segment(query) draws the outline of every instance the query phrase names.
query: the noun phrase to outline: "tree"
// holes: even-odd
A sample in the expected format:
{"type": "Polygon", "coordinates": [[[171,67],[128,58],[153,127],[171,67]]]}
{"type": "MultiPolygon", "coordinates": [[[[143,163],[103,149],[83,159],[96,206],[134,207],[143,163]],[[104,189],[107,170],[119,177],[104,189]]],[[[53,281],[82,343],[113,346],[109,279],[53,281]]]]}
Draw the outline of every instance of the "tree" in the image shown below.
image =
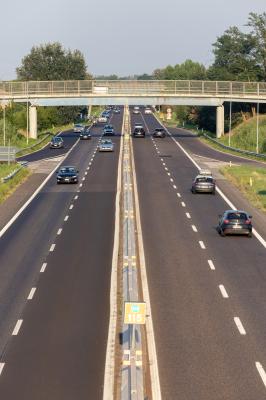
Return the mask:
{"type": "Polygon", "coordinates": [[[250,13],[249,16],[248,25],[251,29],[251,35],[254,41],[254,45],[253,54],[257,65],[259,69],[258,78],[259,80],[266,81],[266,14],[265,12],[262,14],[250,13]]]}
{"type": "Polygon", "coordinates": [[[156,69],[153,73],[154,79],[177,80],[202,80],[206,79],[207,72],[205,66],[189,59],[184,62],[180,64],[176,64],[175,66],[168,65],[165,69],[156,69]]]}
{"type": "Polygon", "coordinates": [[[88,77],[85,59],[82,53],[78,50],[73,51],[64,49],[60,43],[56,42],[33,47],[30,53],[22,59],[21,66],[16,69],[18,79],[23,80],[82,80],[88,77]]]}
{"type": "Polygon", "coordinates": [[[208,76],[210,79],[221,80],[233,80],[252,81],[256,81],[259,72],[257,64],[253,54],[255,45],[255,40],[252,35],[243,33],[236,27],[231,27],[221,36],[217,40],[213,45],[214,49],[213,52],[215,56],[215,60],[213,64],[209,69],[208,76]]]}

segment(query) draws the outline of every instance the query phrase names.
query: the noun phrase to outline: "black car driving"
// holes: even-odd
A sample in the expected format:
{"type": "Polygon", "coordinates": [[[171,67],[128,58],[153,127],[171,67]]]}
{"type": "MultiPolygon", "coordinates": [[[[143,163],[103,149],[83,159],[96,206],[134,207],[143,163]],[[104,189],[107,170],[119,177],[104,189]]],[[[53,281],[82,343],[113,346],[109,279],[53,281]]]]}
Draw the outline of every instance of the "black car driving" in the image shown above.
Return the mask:
{"type": "Polygon", "coordinates": [[[79,136],[81,140],[86,140],[91,139],[91,134],[89,126],[88,128],[87,128],[81,132],[79,136]]]}
{"type": "Polygon", "coordinates": [[[165,138],[166,134],[165,129],[160,127],[161,128],[156,128],[153,133],[153,137],[156,138],[165,138]]]}
{"type": "Polygon", "coordinates": [[[252,237],[252,224],[251,220],[252,216],[247,213],[247,212],[239,210],[226,210],[223,215],[219,215],[219,221],[217,229],[221,236],[225,236],[228,234],[243,234],[249,236],[247,237],[252,237]]]}
{"type": "Polygon", "coordinates": [[[57,184],[64,183],[78,183],[78,173],[79,171],[73,166],[62,166],[57,173],[57,184]]]}
{"type": "Polygon", "coordinates": [[[58,136],[54,136],[56,137],[53,137],[50,143],[50,149],[62,148],[64,147],[64,143],[62,137],[58,136]]]}

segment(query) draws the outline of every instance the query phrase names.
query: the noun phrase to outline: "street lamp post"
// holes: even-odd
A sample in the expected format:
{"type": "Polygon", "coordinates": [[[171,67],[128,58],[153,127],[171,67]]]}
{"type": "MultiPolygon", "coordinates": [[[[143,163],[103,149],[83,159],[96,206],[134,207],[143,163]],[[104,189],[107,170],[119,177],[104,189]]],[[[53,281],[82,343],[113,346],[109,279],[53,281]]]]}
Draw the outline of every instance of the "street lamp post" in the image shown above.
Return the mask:
{"type": "Polygon", "coordinates": [[[259,153],[259,103],[257,103],[257,119],[256,134],[256,153],[259,153]]]}
{"type": "Polygon", "coordinates": [[[230,109],[229,124],[229,148],[231,145],[231,136],[232,120],[232,101],[230,101],[230,109]]]}

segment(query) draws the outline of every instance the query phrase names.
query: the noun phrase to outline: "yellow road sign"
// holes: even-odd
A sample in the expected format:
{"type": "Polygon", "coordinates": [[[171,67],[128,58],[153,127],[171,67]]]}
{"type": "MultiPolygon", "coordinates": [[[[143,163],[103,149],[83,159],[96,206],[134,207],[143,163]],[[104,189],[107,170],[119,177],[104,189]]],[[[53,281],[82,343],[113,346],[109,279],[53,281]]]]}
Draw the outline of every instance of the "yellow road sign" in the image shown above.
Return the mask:
{"type": "Polygon", "coordinates": [[[124,313],[124,323],[127,324],[145,324],[146,316],[146,303],[142,302],[125,302],[124,313]]]}

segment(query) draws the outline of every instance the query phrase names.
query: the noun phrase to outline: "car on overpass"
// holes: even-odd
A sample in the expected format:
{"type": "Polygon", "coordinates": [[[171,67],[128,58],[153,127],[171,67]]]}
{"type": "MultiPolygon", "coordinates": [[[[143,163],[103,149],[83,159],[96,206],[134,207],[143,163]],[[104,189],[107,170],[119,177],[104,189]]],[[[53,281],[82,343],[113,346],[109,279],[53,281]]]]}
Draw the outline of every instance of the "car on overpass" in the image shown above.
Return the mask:
{"type": "Polygon", "coordinates": [[[144,111],[145,114],[152,114],[152,111],[150,107],[146,107],[144,111]]]}
{"type": "Polygon", "coordinates": [[[217,229],[221,236],[225,236],[228,234],[243,234],[249,236],[247,237],[252,237],[252,224],[251,220],[252,216],[247,213],[247,212],[239,210],[226,210],[223,215],[219,215],[219,221],[217,229]]]}
{"type": "Polygon", "coordinates": [[[63,148],[64,146],[64,142],[62,138],[63,137],[57,136],[56,136],[52,138],[50,144],[50,149],[54,149],[63,148]]]}
{"type": "Polygon", "coordinates": [[[119,107],[117,107],[113,109],[113,113],[118,114],[120,114],[121,111],[119,107]]]}
{"type": "Polygon", "coordinates": [[[78,183],[78,175],[79,171],[73,166],[62,166],[57,172],[57,184],[64,183],[78,183]]]}
{"type": "Polygon", "coordinates": [[[105,139],[101,141],[98,148],[99,152],[113,152],[114,150],[114,142],[113,144],[112,140],[108,139],[105,139]]]}

